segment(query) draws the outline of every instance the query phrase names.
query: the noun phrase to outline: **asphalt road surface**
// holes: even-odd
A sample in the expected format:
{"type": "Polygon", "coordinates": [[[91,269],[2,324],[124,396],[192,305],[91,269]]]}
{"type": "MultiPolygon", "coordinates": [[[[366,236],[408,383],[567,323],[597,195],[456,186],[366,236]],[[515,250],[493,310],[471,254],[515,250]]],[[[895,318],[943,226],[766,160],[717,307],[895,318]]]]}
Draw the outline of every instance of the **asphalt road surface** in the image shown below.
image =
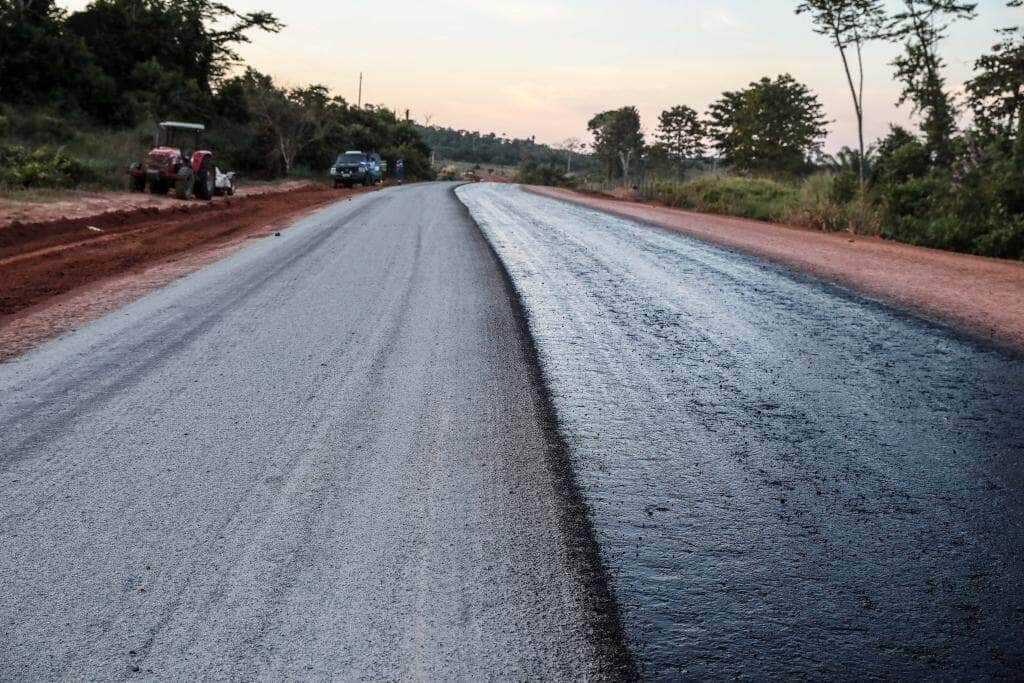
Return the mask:
{"type": "Polygon", "coordinates": [[[451,679],[616,676],[625,671],[592,542],[530,361],[531,348],[500,265],[448,185],[415,185],[381,191],[339,203],[79,330],[0,367],[0,679],[242,678],[451,679]]]}
{"type": "Polygon", "coordinates": [[[1024,359],[811,278],[675,233],[503,186],[474,184],[458,190],[508,268],[522,299],[555,411],[619,602],[623,628],[642,675],[652,678],[988,679],[1018,677],[1024,668],[1024,359]]]}
{"type": "Polygon", "coordinates": [[[0,679],[243,678],[431,679],[628,677],[635,669],[648,678],[883,677],[982,678],[1014,675],[1024,663],[1024,466],[1024,359],[782,268],[672,233],[503,186],[471,185],[457,191],[483,229],[482,234],[447,183],[388,189],[340,203],[0,368],[0,679]]]}

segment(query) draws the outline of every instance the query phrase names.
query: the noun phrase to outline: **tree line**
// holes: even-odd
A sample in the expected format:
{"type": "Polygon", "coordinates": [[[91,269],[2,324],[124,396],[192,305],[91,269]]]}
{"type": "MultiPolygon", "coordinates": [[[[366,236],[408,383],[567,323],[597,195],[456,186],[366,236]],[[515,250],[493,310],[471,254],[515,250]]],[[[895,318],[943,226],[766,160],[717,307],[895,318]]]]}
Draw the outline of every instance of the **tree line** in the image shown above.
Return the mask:
{"type": "MultiPolygon", "coordinates": [[[[844,212],[856,203],[859,212],[872,211],[879,232],[903,241],[991,255],[1024,258],[1024,36],[1019,25],[999,28],[993,48],[975,59],[973,77],[963,85],[963,96],[958,98],[944,75],[943,45],[952,24],[977,18],[977,3],[957,0],[901,0],[893,10],[879,0],[804,0],[795,6],[796,14],[809,16],[812,30],[827,39],[835,49],[858,127],[857,148],[844,148],[831,158],[822,151],[829,121],[817,94],[789,74],[761,78],[738,90],[725,92],[701,114],[684,103],[662,111],[651,145],[646,142],[637,108],[629,106],[597,113],[588,123],[593,151],[605,178],[633,183],[640,177],[683,177],[689,171],[711,165],[743,177],[767,177],[793,182],[823,169],[832,171],[830,198],[844,212]],[[903,86],[897,105],[910,104],[919,126],[916,131],[891,125],[889,134],[869,145],[864,136],[864,53],[876,42],[896,43],[901,50],[891,64],[893,78],[903,86]]],[[[1007,7],[1020,9],[1023,0],[1008,0],[1007,7]]]]}
{"type": "Polygon", "coordinates": [[[518,138],[494,134],[429,125],[417,126],[417,130],[439,159],[487,165],[514,166],[525,163],[555,163],[566,166],[569,170],[589,167],[589,160],[578,141],[571,139],[556,147],[537,142],[534,137],[518,138]]]}
{"type": "Polygon", "coordinates": [[[46,135],[31,129],[38,113],[72,122],[73,126],[127,129],[165,118],[207,123],[215,152],[242,172],[265,176],[288,174],[300,166],[322,171],[345,148],[375,149],[387,158],[405,157],[408,176],[430,176],[429,151],[413,125],[384,107],[355,107],[318,84],[286,89],[276,84],[270,76],[243,67],[236,49],[258,32],[279,32],[284,25],[269,11],[239,12],[216,0],[95,0],[80,11],[68,13],[50,0],[0,0],[0,118],[0,127],[26,141],[46,135]]]}

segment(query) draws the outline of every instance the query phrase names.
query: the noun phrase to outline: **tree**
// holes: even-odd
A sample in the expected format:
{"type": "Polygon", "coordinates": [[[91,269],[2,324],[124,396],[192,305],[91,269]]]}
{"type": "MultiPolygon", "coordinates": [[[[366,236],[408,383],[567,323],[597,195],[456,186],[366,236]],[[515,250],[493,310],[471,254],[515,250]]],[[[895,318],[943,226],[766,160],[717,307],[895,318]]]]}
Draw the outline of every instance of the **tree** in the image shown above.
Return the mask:
{"type": "Polygon", "coordinates": [[[683,164],[688,160],[699,159],[705,154],[705,148],[704,139],[706,134],[704,126],[695,110],[685,105],[678,105],[661,113],[659,117],[659,126],[656,136],[659,146],[664,149],[669,159],[677,164],[683,164]]]}
{"type": "Polygon", "coordinates": [[[165,90],[190,90],[199,94],[188,103],[191,110],[208,107],[213,88],[239,60],[234,46],[250,41],[247,32],[254,30],[278,32],[283,26],[272,14],[265,12],[240,13],[215,0],[94,0],[86,8],[67,17],[66,27],[82,40],[103,72],[115,80],[119,93],[158,92],[161,87],[165,90]],[[151,78],[158,73],[160,83],[155,91],[151,78]]]}
{"type": "Polygon", "coordinates": [[[827,132],[822,106],[815,94],[788,74],[783,74],[773,80],[767,77],[752,83],[744,90],[723,93],[721,98],[709,107],[706,124],[711,138],[723,161],[743,172],[766,172],[799,173],[805,171],[820,152],[823,139],[827,132]]]}
{"type": "Polygon", "coordinates": [[[870,174],[875,151],[871,146],[867,148],[863,157],[858,149],[853,149],[844,145],[835,155],[824,155],[823,160],[825,166],[837,172],[857,174],[862,171],[870,174]]]}
{"type": "Polygon", "coordinates": [[[804,0],[796,9],[796,14],[811,13],[816,33],[827,36],[839,51],[847,82],[852,98],[858,127],[859,161],[858,171],[861,190],[863,191],[866,171],[864,166],[865,154],[863,94],[864,90],[864,71],[862,53],[864,43],[878,36],[885,15],[880,0],[804,0]],[[850,50],[856,60],[856,77],[851,64],[850,50]]]}
{"type": "MultiPolygon", "coordinates": [[[[1010,27],[999,30],[1000,39],[989,54],[984,55],[975,62],[976,76],[966,84],[969,105],[974,113],[976,126],[990,135],[1021,138],[1024,131],[1024,38],[1019,27],[1010,27]]],[[[1021,0],[1017,0],[1006,3],[1011,7],[1021,7],[1021,0]]]]}
{"type": "Polygon", "coordinates": [[[286,175],[293,169],[296,157],[303,149],[324,137],[331,119],[329,109],[337,104],[331,102],[327,90],[323,86],[315,85],[287,90],[277,88],[270,77],[250,69],[246,73],[246,94],[248,107],[254,118],[270,132],[274,139],[274,153],[279,159],[286,175]]]}
{"type": "Polygon", "coordinates": [[[585,149],[585,144],[578,137],[571,137],[564,140],[558,147],[561,151],[565,152],[566,158],[566,173],[572,173],[572,162],[575,155],[582,153],[585,149]]]}
{"type": "Polygon", "coordinates": [[[896,69],[896,77],[905,85],[897,105],[912,101],[915,112],[923,116],[922,126],[926,147],[937,165],[949,165],[953,159],[952,138],[956,128],[956,108],[945,88],[946,83],[941,71],[945,65],[937,50],[952,19],[974,19],[976,3],[953,0],[902,0],[903,9],[891,16],[886,27],[886,35],[891,39],[904,41],[904,52],[892,62],[896,69]]]}
{"type": "Polygon", "coordinates": [[[519,166],[516,173],[516,181],[525,184],[564,187],[572,187],[572,181],[563,170],[559,159],[555,157],[547,160],[531,158],[524,160],[519,166]]]}
{"type": "Polygon", "coordinates": [[[81,108],[107,122],[121,122],[124,113],[114,81],[100,69],[80,38],[66,29],[66,13],[51,0],[0,0],[0,101],[16,104],[46,104],[63,111],[81,108]]]}
{"type": "Polygon", "coordinates": [[[644,146],[644,140],[640,122],[640,116],[636,107],[628,106],[619,109],[606,111],[595,115],[588,123],[588,129],[594,135],[593,151],[604,162],[610,178],[614,176],[614,170],[618,164],[625,182],[629,182],[631,163],[640,156],[644,146]]]}

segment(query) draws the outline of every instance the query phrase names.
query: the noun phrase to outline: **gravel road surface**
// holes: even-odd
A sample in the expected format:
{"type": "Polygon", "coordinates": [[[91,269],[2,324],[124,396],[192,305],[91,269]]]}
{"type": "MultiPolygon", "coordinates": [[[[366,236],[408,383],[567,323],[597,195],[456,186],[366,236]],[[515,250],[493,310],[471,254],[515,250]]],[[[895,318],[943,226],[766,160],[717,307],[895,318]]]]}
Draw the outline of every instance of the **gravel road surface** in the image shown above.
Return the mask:
{"type": "Polygon", "coordinates": [[[414,185],[356,197],[325,210],[74,332],[0,366],[0,679],[243,678],[576,678],[609,675],[617,652],[600,601],[601,585],[585,552],[587,536],[530,361],[531,352],[501,267],[448,185],[414,185]]]}
{"type": "Polygon", "coordinates": [[[1024,359],[800,274],[670,231],[499,185],[472,185],[457,190],[507,266],[523,300],[545,378],[622,612],[623,628],[643,674],[651,678],[921,678],[978,679],[1020,676],[1024,655],[1024,359]]]}

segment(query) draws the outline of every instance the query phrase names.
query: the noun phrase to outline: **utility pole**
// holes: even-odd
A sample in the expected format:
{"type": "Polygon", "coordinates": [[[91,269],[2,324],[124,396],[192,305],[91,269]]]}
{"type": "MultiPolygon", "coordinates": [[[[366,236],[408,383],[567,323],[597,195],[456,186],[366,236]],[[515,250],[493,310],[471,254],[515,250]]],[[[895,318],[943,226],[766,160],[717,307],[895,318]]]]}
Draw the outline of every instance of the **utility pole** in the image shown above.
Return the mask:
{"type": "Polygon", "coordinates": [[[359,74],[358,98],[357,102],[359,103],[357,105],[360,110],[362,107],[362,94],[363,78],[363,74],[361,71],[359,74]]]}

